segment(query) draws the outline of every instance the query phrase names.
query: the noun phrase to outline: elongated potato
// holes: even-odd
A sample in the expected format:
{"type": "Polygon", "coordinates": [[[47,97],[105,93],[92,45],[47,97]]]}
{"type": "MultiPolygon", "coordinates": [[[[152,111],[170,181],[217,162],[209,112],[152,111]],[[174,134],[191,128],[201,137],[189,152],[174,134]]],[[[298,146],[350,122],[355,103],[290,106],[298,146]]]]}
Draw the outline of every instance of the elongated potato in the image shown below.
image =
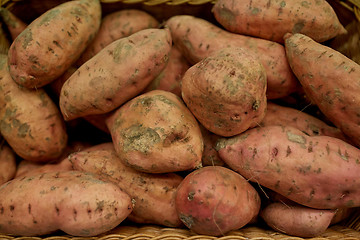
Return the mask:
{"type": "Polygon", "coordinates": [[[206,20],[188,15],[178,15],[170,18],[166,21],[166,25],[170,28],[171,33],[174,44],[179,48],[190,64],[194,64],[215,52],[223,48],[232,47],[240,47],[245,49],[251,54],[258,58],[265,68],[267,76],[267,99],[274,99],[284,97],[297,90],[300,86],[296,78],[292,72],[286,58],[284,47],[280,44],[272,41],[232,33],[225,30],[206,20]]]}
{"type": "MultiPolygon", "coordinates": [[[[0,185],[4,184],[5,182],[9,181],[15,177],[17,168],[16,158],[16,154],[15,153],[4,140],[3,138],[0,147],[0,185]]],[[[1,227],[0,230],[1,232],[1,227]]]]}
{"type": "Polygon", "coordinates": [[[359,175],[360,167],[360,150],[353,146],[339,139],[327,136],[308,136],[298,129],[287,126],[267,126],[254,128],[232,138],[218,140],[218,149],[219,155],[229,167],[238,172],[247,179],[258,183],[304,206],[321,209],[329,209],[355,207],[360,206],[360,197],[359,193],[360,181],[359,175]]]}
{"type": "Polygon", "coordinates": [[[156,224],[169,227],[179,227],[181,222],[177,215],[175,207],[175,191],[183,179],[181,176],[174,173],[160,174],[150,174],[137,171],[130,167],[125,165],[121,159],[117,156],[112,142],[101,144],[102,146],[109,145],[109,149],[102,148],[97,150],[93,148],[71,154],[67,160],[71,162],[73,169],[98,174],[108,178],[115,183],[122,189],[130,195],[135,202],[135,205],[132,212],[128,217],[129,220],[138,223],[156,224]]]}
{"type": "Polygon", "coordinates": [[[267,102],[267,110],[265,116],[259,126],[279,125],[284,126],[292,126],[311,136],[323,136],[321,135],[329,136],[341,139],[344,141],[349,141],[346,136],[342,133],[340,129],[329,125],[321,120],[309,114],[291,107],[282,106],[272,102],[267,102]]]}
{"type": "Polygon", "coordinates": [[[127,37],[136,32],[148,28],[156,28],[159,26],[159,22],[151,15],[144,11],[136,9],[123,9],[108,14],[102,19],[101,24],[97,33],[94,38],[81,55],[79,59],[77,60],[75,66],[80,67],[84,63],[94,56],[105,47],[112,42],[121,38],[127,37]]]}
{"type": "Polygon", "coordinates": [[[285,42],[286,52],[291,67],[294,73],[298,78],[306,94],[313,103],[317,105],[323,114],[348,137],[355,145],[360,146],[360,128],[359,124],[360,118],[360,84],[360,66],[339,52],[317,42],[302,34],[287,34],[285,42]]]}
{"type": "Polygon", "coordinates": [[[154,90],[135,97],[123,105],[110,116],[107,120],[107,125],[110,132],[115,149],[120,159],[137,170],[150,173],[164,173],[190,170],[201,167],[201,158],[203,150],[203,143],[199,125],[195,118],[190,111],[178,96],[170,92],[162,90],[154,90]]]}
{"type": "Polygon", "coordinates": [[[53,172],[17,178],[4,184],[0,187],[0,220],[1,232],[7,234],[13,234],[19,236],[34,236],[48,234],[60,229],[66,233],[75,236],[94,236],[109,231],[121,223],[132,211],[132,205],[131,198],[116,185],[113,183],[100,180],[97,175],[76,171],[69,171],[65,172],[53,172]]]}
{"type": "Polygon", "coordinates": [[[57,106],[47,94],[44,89],[40,89],[34,90],[21,87],[13,81],[7,69],[7,60],[6,55],[0,55],[0,130],[1,134],[17,155],[27,160],[37,162],[47,162],[55,159],[61,155],[67,144],[68,137],[64,122],[57,106]]]}
{"type": "Polygon", "coordinates": [[[257,58],[250,54],[243,48],[224,48],[210,55],[188,69],[185,73],[182,80],[182,97],[187,106],[200,123],[210,131],[218,135],[227,137],[236,135],[258,125],[265,116],[267,102],[266,98],[267,76],[264,68],[257,58]]]}
{"type": "Polygon", "coordinates": [[[163,70],[167,62],[172,43],[169,29],[145,29],[135,33],[128,37],[122,38],[110,44],[102,50],[95,56],[81,66],[64,84],[61,90],[59,102],[61,111],[65,120],[70,120],[89,115],[106,113],[115,109],[124,103],[142,92],[147,85],[163,70]]]}
{"type": "Polygon", "coordinates": [[[237,173],[227,168],[219,166],[208,166],[196,170],[187,175],[177,188],[175,205],[179,217],[187,227],[196,233],[214,236],[223,235],[232,230],[238,229],[244,226],[253,220],[259,213],[261,201],[258,193],[247,180],[237,173]]]}
{"type": "Polygon", "coordinates": [[[12,40],[16,39],[16,38],[20,33],[26,29],[27,25],[26,23],[22,21],[19,17],[15,15],[10,11],[6,8],[2,7],[0,7],[0,16],[5,24],[11,36],[12,40]]]}
{"type": "Polygon", "coordinates": [[[259,0],[255,1],[249,0],[217,0],[212,9],[216,19],[223,27],[231,32],[262,38],[281,43],[284,43],[283,36],[287,33],[302,33],[312,38],[318,42],[323,42],[332,38],[338,35],[347,33],[345,29],[340,22],[332,6],[325,0],[308,0],[304,1],[292,0],[277,1],[259,0]]]}
{"type": "Polygon", "coordinates": [[[332,220],[335,216],[336,210],[329,210],[315,209],[307,207],[297,204],[286,204],[279,202],[275,202],[267,205],[260,211],[260,215],[268,225],[276,231],[279,231],[288,235],[300,237],[316,237],[323,233],[327,230],[330,225],[332,220]]]}
{"type": "Polygon", "coordinates": [[[15,82],[24,87],[29,88],[39,88],[51,82],[63,74],[77,59],[94,37],[99,28],[101,20],[101,6],[99,0],[77,0],[66,2],[56,6],[41,15],[27,26],[25,30],[21,32],[11,45],[8,54],[8,63],[10,73],[15,82]]]}

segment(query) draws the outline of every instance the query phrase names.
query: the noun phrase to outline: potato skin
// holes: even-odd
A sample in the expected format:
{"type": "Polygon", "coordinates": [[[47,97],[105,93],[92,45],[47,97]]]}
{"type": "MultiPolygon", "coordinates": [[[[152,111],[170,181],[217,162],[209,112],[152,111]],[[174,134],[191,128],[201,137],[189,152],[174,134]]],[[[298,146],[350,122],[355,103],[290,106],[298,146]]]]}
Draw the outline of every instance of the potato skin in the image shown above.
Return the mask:
{"type": "Polygon", "coordinates": [[[28,89],[21,87],[13,81],[7,69],[7,61],[5,56],[1,54],[0,59],[0,130],[1,134],[17,155],[27,160],[37,162],[47,162],[60,156],[64,150],[67,144],[68,136],[66,130],[65,125],[58,108],[46,92],[40,88],[36,90],[28,89]]]}
{"type": "Polygon", "coordinates": [[[132,167],[139,171],[151,173],[164,173],[191,170],[201,166],[201,158],[203,150],[203,143],[199,125],[195,118],[179,97],[174,94],[167,91],[159,90],[154,90],[135,97],[123,105],[111,116],[107,120],[107,124],[116,151],[118,155],[127,165],[132,167]]]}
{"type": "Polygon", "coordinates": [[[269,204],[263,208],[260,212],[261,218],[272,228],[276,231],[279,231],[289,235],[300,237],[314,237],[318,236],[326,231],[335,215],[336,210],[329,210],[315,209],[307,207],[297,204],[286,204],[279,202],[275,202],[269,204]]]}
{"type": "Polygon", "coordinates": [[[169,227],[177,227],[181,226],[181,222],[177,215],[175,208],[175,191],[183,179],[180,175],[174,173],[160,174],[150,174],[137,171],[130,167],[125,165],[116,153],[112,142],[108,142],[109,149],[93,150],[95,149],[86,150],[74,153],[69,156],[67,160],[71,162],[73,169],[98,174],[107,178],[115,183],[122,189],[129,194],[135,203],[132,213],[127,218],[134,222],[139,223],[156,224],[169,227]]]}
{"type": "Polygon", "coordinates": [[[335,50],[316,42],[310,38],[302,34],[287,34],[285,42],[286,53],[290,65],[294,73],[303,87],[305,93],[312,102],[317,105],[323,114],[348,137],[356,146],[360,146],[360,129],[359,125],[360,117],[360,98],[358,93],[360,92],[360,66],[356,63],[335,50]]]}
{"type": "Polygon", "coordinates": [[[188,15],[179,15],[169,18],[165,23],[170,29],[172,37],[174,43],[181,51],[190,64],[195,64],[204,58],[221,49],[229,47],[241,47],[245,49],[250,53],[259,58],[265,69],[267,74],[267,99],[274,99],[284,97],[296,91],[300,86],[296,78],[292,72],[286,58],[285,49],[281,44],[271,41],[232,33],[225,30],[206,20],[188,15]]]}
{"type": "Polygon", "coordinates": [[[267,79],[265,70],[261,63],[253,56],[249,54],[243,48],[224,48],[210,55],[188,69],[184,75],[182,81],[182,97],[187,106],[201,124],[210,131],[218,135],[227,137],[236,135],[248,129],[256,126],[261,122],[265,115],[267,102],[266,97],[266,93],[267,79]]]}
{"type": "Polygon", "coordinates": [[[342,133],[340,129],[329,125],[321,120],[307,113],[294,108],[290,107],[283,106],[272,102],[268,102],[265,116],[261,122],[260,126],[278,125],[285,126],[292,126],[300,130],[310,136],[321,136],[323,135],[338,138],[342,140],[350,143],[346,136],[342,133]]]}
{"type": "Polygon", "coordinates": [[[149,28],[156,28],[159,26],[159,22],[152,16],[146,12],[141,10],[135,9],[124,9],[122,10],[116,11],[108,14],[101,20],[101,24],[97,33],[94,38],[81,55],[79,59],[77,60],[75,65],[79,67],[99,52],[105,47],[112,42],[121,38],[130,36],[132,34],[138,31],[149,28]]]}
{"type": "Polygon", "coordinates": [[[3,21],[5,23],[6,27],[10,34],[12,40],[16,39],[16,38],[22,31],[26,29],[27,25],[26,23],[22,21],[19,17],[15,15],[8,9],[4,7],[0,7],[0,17],[3,21]]]}
{"type": "Polygon", "coordinates": [[[41,15],[27,26],[25,30],[21,32],[11,45],[8,54],[8,59],[9,71],[15,82],[24,87],[29,88],[39,88],[51,82],[64,73],[77,59],[94,37],[99,28],[101,19],[101,6],[99,0],[77,0],[63,3],[56,6],[41,15]]]}
{"type": "Polygon", "coordinates": [[[284,43],[283,36],[287,33],[302,33],[312,38],[318,42],[323,42],[332,38],[340,34],[345,34],[346,30],[341,24],[332,6],[325,0],[313,0],[301,1],[295,0],[277,1],[259,0],[255,1],[249,0],[219,0],[213,6],[212,11],[217,21],[226,29],[231,32],[248,35],[281,43],[284,43]]]}
{"type": "Polygon", "coordinates": [[[187,227],[196,233],[214,236],[223,235],[230,231],[243,227],[256,217],[259,213],[261,201],[257,191],[252,187],[250,183],[239,174],[227,168],[219,166],[208,166],[196,170],[187,175],[178,187],[176,194],[176,199],[175,204],[179,217],[187,227]]]}
{"type": "Polygon", "coordinates": [[[17,168],[16,159],[16,155],[14,151],[9,147],[7,143],[2,140],[3,141],[0,146],[0,185],[4,184],[5,182],[9,181],[15,177],[16,172],[17,168]]]}
{"type": "Polygon", "coordinates": [[[219,140],[217,146],[219,155],[229,167],[246,178],[272,190],[304,206],[321,209],[329,209],[355,207],[360,205],[359,191],[360,183],[359,173],[360,167],[360,150],[353,146],[339,139],[327,136],[308,136],[298,129],[287,126],[267,126],[251,129],[232,138],[219,140]]]}
{"type": "Polygon", "coordinates": [[[66,172],[52,172],[23,177],[14,179],[5,184],[0,187],[0,232],[7,234],[11,234],[23,236],[34,236],[48,234],[60,229],[66,233],[75,236],[94,236],[110,230],[118,225],[129,215],[132,210],[131,198],[113,183],[103,181],[93,174],[76,171],[68,171],[66,172]]]}
{"type": "Polygon", "coordinates": [[[168,56],[171,49],[172,42],[170,33],[168,29],[145,29],[135,33],[128,37],[122,38],[111,43],[81,66],[77,70],[64,84],[61,90],[59,102],[60,108],[64,118],[66,121],[85,116],[90,115],[107,113],[117,108],[124,103],[142,92],[147,85],[164,69],[168,60],[168,56]]]}

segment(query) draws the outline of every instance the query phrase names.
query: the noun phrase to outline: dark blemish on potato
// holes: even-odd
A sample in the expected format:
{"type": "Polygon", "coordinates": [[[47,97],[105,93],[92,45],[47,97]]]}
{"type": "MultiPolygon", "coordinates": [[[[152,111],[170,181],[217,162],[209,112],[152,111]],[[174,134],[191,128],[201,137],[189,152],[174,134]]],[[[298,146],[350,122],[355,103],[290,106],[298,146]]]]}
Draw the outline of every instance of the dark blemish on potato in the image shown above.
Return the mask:
{"type": "Polygon", "coordinates": [[[28,204],[28,213],[31,214],[31,204],[28,204]]]}
{"type": "Polygon", "coordinates": [[[188,216],[184,214],[180,213],[179,216],[180,220],[189,228],[191,229],[195,222],[193,217],[192,215],[188,215],[188,216]]]}
{"type": "Polygon", "coordinates": [[[308,202],[311,202],[314,197],[315,193],[315,191],[316,190],[312,189],[309,194],[309,197],[308,202]]]}
{"type": "Polygon", "coordinates": [[[63,48],[58,41],[54,40],[53,41],[54,46],[55,45],[61,49],[63,49],[63,48]]]}
{"type": "Polygon", "coordinates": [[[73,217],[74,221],[77,221],[77,210],[75,209],[73,209],[73,217]]]}
{"type": "Polygon", "coordinates": [[[260,101],[257,100],[253,102],[252,106],[252,110],[257,111],[260,106],[260,101]]]}
{"type": "Polygon", "coordinates": [[[276,157],[278,153],[278,150],[275,146],[272,150],[272,156],[275,157],[276,157]]]}
{"type": "Polygon", "coordinates": [[[292,152],[290,146],[287,146],[286,157],[288,157],[291,153],[292,152]]]}
{"type": "Polygon", "coordinates": [[[187,199],[190,201],[192,201],[194,198],[195,192],[189,192],[188,195],[187,199]]]}
{"type": "Polygon", "coordinates": [[[30,128],[30,126],[28,124],[24,123],[23,125],[22,123],[18,129],[17,136],[20,138],[25,138],[30,128]]]}
{"type": "Polygon", "coordinates": [[[308,149],[308,153],[314,152],[313,151],[313,145],[311,140],[309,143],[308,149]]]}
{"type": "Polygon", "coordinates": [[[52,177],[55,178],[59,178],[60,172],[58,172],[52,177]]]}
{"type": "Polygon", "coordinates": [[[10,211],[14,211],[15,207],[14,205],[10,205],[9,207],[10,211]]]}
{"type": "Polygon", "coordinates": [[[33,223],[35,224],[39,223],[34,219],[33,218],[33,223]]]}
{"type": "Polygon", "coordinates": [[[104,201],[100,201],[96,203],[97,205],[96,210],[95,208],[95,212],[100,211],[98,212],[102,212],[105,205],[105,202],[104,201]]]}
{"type": "Polygon", "coordinates": [[[294,190],[293,186],[292,188],[291,186],[288,190],[287,195],[288,196],[292,194],[294,190]]]}
{"type": "Polygon", "coordinates": [[[0,210],[0,214],[4,214],[4,208],[1,204],[0,210]]]}
{"type": "Polygon", "coordinates": [[[56,215],[59,216],[60,214],[60,210],[57,206],[56,204],[55,207],[56,215]]]}

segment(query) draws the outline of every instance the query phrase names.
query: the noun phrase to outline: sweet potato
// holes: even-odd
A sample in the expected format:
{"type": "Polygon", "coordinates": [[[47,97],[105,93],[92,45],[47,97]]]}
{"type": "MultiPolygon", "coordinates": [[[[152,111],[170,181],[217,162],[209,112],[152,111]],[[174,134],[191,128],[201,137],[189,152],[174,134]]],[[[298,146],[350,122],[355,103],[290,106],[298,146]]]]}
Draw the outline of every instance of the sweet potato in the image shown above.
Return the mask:
{"type": "Polygon", "coordinates": [[[92,41],[87,47],[75,64],[78,68],[79,67],[86,62],[100,51],[109,44],[118,39],[129,36],[134,33],[141,30],[149,28],[159,28],[159,22],[152,16],[146,12],[142,10],[134,9],[122,9],[105,15],[101,22],[99,30],[92,41]]]}
{"type": "Polygon", "coordinates": [[[0,188],[0,232],[7,234],[13,234],[19,236],[32,236],[48,234],[60,229],[66,233],[75,236],[94,236],[103,233],[112,229],[121,223],[132,211],[132,205],[131,198],[117,186],[113,183],[100,180],[96,175],[77,171],[68,171],[66,172],[56,172],[46,173],[14,179],[4,184],[0,188]]]}
{"type": "Polygon", "coordinates": [[[355,145],[360,146],[360,129],[359,125],[360,117],[360,99],[359,95],[360,87],[360,66],[339,52],[317,42],[302,34],[287,34],[285,42],[286,53],[292,70],[299,80],[306,94],[313,103],[317,105],[323,114],[348,137],[355,145]]]}
{"type": "Polygon", "coordinates": [[[25,30],[28,25],[24,22],[17,16],[15,15],[5,7],[0,7],[0,17],[3,21],[5,24],[7,29],[11,36],[11,39],[14,40],[21,32],[25,30]]]}
{"type": "Polygon", "coordinates": [[[349,141],[346,136],[342,133],[340,129],[329,125],[316,117],[311,115],[307,113],[294,108],[283,106],[272,102],[268,102],[265,116],[259,126],[279,125],[284,126],[292,126],[300,130],[310,136],[329,136],[341,139],[344,141],[349,141]]]}
{"type": "Polygon", "coordinates": [[[9,181],[15,177],[17,166],[16,159],[16,155],[15,153],[6,142],[5,142],[3,138],[0,147],[0,185],[4,184],[5,182],[9,181]]]}
{"type": "Polygon", "coordinates": [[[232,33],[225,30],[206,20],[188,15],[178,15],[172,17],[166,21],[166,25],[170,28],[172,37],[174,43],[181,51],[190,64],[194,64],[216,51],[226,47],[241,47],[247,50],[251,54],[259,58],[265,69],[267,74],[267,99],[273,99],[283,97],[288,95],[298,89],[300,85],[291,70],[287,61],[284,48],[281,44],[271,41],[232,33]]]}
{"type": "Polygon", "coordinates": [[[142,92],[147,85],[163,70],[167,62],[172,43],[170,33],[168,29],[145,29],[135,33],[128,37],[122,38],[111,43],[102,50],[95,56],[81,66],[64,84],[61,90],[59,102],[61,111],[65,120],[70,120],[88,115],[101,114],[109,112],[117,108],[124,103],[142,92]]]}
{"type": "Polygon", "coordinates": [[[8,63],[10,73],[15,82],[24,87],[29,88],[38,88],[44,86],[62,75],[77,59],[94,37],[99,28],[101,20],[101,6],[99,0],[77,0],[63,3],[52,8],[41,15],[29,24],[24,31],[21,32],[11,45],[8,54],[8,63]]]}
{"type": "Polygon", "coordinates": [[[222,138],[222,137],[211,132],[207,129],[201,124],[199,124],[203,140],[204,148],[202,156],[202,166],[223,166],[225,165],[224,161],[220,158],[216,149],[216,144],[218,139],[222,138]]]}
{"type": "Polygon", "coordinates": [[[201,166],[201,159],[203,148],[203,142],[199,125],[195,118],[179,97],[170,92],[161,90],[155,90],[142,94],[130,100],[113,113],[107,120],[107,124],[116,151],[120,159],[137,170],[152,173],[164,173],[191,170],[201,166]]]}
{"type": "Polygon", "coordinates": [[[239,229],[247,224],[258,215],[260,208],[261,201],[257,191],[252,186],[252,185],[239,174],[227,168],[219,166],[208,166],[196,170],[187,175],[177,188],[175,205],[179,217],[187,227],[196,233],[215,236],[223,235],[232,230],[239,229]]]}
{"type": "Polygon", "coordinates": [[[155,90],[163,90],[171,92],[175,94],[181,98],[181,81],[184,74],[189,69],[190,65],[176,46],[172,46],[170,53],[168,62],[165,68],[146,88],[144,92],[155,90]]]}
{"type": "Polygon", "coordinates": [[[275,230],[289,235],[300,237],[316,237],[324,233],[328,228],[332,220],[335,215],[336,210],[329,210],[315,209],[304,206],[297,204],[286,204],[279,202],[275,202],[267,205],[260,212],[260,216],[267,224],[269,226],[275,230]]]}
{"type": "Polygon", "coordinates": [[[57,106],[43,89],[32,90],[21,87],[13,81],[8,71],[6,55],[0,55],[0,130],[1,134],[17,155],[26,160],[37,162],[47,162],[60,156],[66,147],[68,137],[63,119],[57,106]]]}
{"type": "Polygon", "coordinates": [[[219,140],[217,146],[219,155],[230,168],[238,172],[247,179],[270,189],[304,206],[321,209],[329,209],[355,207],[360,206],[360,197],[359,193],[360,181],[358,173],[360,169],[360,150],[353,146],[339,139],[327,136],[308,136],[298,129],[288,126],[269,126],[255,128],[231,138],[219,140]]]}
{"type": "Polygon", "coordinates": [[[231,32],[262,38],[281,43],[284,43],[283,36],[287,33],[302,33],[312,38],[318,42],[324,42],[338,35],[347,33],[345,29],[340,22],[332,6],[325,0],[313,0],[301,1],[295,0],[277,1],[259,0],[255,1],[249,0],[218,0],[213,6],[212,11],[216,20],[226,29],[231,32]]]}
{"type": "Polygon", "coordinates": [[[134,222],[139,223],[156,224],[169,227],[179,227],[181,222],[177,215],[175,208],[175,192],[178,186],[183,179],[181,176],[174,173],[160,174],[150,174],[137,171],[132,168],[125,165],[116,153],[112,142],[108,142],[109,149],[91,150],[85,150],[71,154],[67,160],[71,162],[74,170],[78,170],[86,172],[90,172],[101,175],[108,178],[115,183],[122,189],[129,194],[135,203],[132,213],[127,218],[134,222]]]}
{"type": "Polygon", "coordinates": [[[261,122],[265,115],[267,102],[266,97],[267,78],[265,70],[261,63],[252,55],[242,48],[224,48],[210,55],[188,69],[184,75],[182,81],[182,97],[187,106],[201,124],[210,131],[218,135],[227,137],[236,135],[248,129],[256,126],[261,122]]]}

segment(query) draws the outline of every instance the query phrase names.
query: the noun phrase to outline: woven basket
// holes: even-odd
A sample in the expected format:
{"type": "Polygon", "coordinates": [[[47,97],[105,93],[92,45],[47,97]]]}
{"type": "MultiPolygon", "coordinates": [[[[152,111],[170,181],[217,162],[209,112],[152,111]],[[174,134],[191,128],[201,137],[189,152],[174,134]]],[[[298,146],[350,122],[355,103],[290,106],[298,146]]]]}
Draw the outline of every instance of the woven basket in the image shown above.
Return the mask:
{"type": "MultiPolygon", "coordinates": [[[[38,237],[22,237],[0,234],[0,240],[97,240],[183,240],[228,240],[232,239],[237,240],[281,240],[300,240],[304,238],[290,236],[273,230],[264,224],[249,225],[237,230],[229,232],[223,236],[217,237],[202,235],[198,235],[191,231],[185,228],[171,228],[152,225],[142,225],[125,222],[116,228],[108,232],[95,237],[76,237],[68,235],[62,232],[57,232],[50,235],[38,237]]],[[[121,9],[134,8],[146,11],[154,16],[161,22],[173,15],[186,14],[204,18],[208,20],[214,21],[211,11],[212,6],[216,0],[106,0],[102,0],[103,13],[104,15],[121,9]]],[[[349,44],[355,36],[360,34],[358,29],[360,18],[360,0],[328,0],[335,10],[344,26],[356,25],[355,31],[345,38],[337,39],[329,43],[332,46],[353,59],[360,59],[358,52],[360,48],[358,41],[356,44],[349,44]]],[[[66,0],[0,0],[0,5],[7,8],[22,20],[28,23],[47,10],[65,1],[66,0]]],[[[360,239],[360,208],[343,221],[328,228],[325,233],[317,237],[311,238],[305,238],[311,240],[353,240],[360,239]]],[[[2,22],[0,20],[0,53],[6,53],[10,45],[9,37],[2,22]]]]}

